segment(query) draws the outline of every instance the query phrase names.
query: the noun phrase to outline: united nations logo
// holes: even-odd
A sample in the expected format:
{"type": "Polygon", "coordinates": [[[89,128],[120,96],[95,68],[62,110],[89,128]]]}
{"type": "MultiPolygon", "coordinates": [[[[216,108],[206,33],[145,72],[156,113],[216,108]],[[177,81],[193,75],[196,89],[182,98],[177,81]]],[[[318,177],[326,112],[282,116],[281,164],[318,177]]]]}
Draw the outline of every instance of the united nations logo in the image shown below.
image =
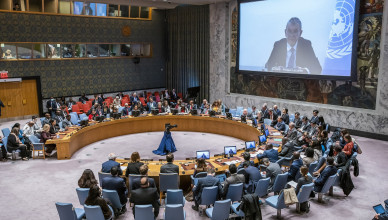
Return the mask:
{"type": "Polygon", "coordinates": [[[334,13],[334,17],[329,38],[329,43],[328,48],[326,53],[328,58],[332,59],[336,59],[341,58],[352,53],[352,48],[354,19],[355,8],[354,10],[355,0],[338,0],[336,5],[336,9],[334,13]]]}

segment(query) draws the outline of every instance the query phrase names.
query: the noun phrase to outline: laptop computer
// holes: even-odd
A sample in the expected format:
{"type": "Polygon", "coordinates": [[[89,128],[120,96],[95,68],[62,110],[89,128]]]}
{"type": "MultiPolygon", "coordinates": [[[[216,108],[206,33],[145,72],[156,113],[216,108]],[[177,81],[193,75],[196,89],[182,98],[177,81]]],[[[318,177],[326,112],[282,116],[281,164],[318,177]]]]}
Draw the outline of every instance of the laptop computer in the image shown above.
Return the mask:
{"type": "Polygon", "coordinates": [[[265,144],[267,140],[266,135],[262,135],[260,136],[259,137],[259,143],[260,145],[265,144]]]}
{"type": "Polygon", "coordinates": [[[209,150],[205,150],[203,151],[196,151],[196,158],[199,159],[201,158],[206,159],[210,159],[210,152],[209,150]]]}
{"type": "Polygon", "coordinates": [[[381,214],[386,212],[385,211],[384,207],[380,204],[373,206],[373,208],[377,214],[381,214]]]}

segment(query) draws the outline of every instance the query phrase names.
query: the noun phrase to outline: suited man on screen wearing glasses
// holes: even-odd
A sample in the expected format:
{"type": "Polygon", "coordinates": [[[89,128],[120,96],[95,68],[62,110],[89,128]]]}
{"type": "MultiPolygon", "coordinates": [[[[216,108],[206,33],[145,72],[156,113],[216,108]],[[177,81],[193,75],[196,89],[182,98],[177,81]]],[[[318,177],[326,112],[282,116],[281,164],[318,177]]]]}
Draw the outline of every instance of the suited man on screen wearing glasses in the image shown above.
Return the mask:
{"type": "MultiPolygon", "coordinates": [[[[318,59],[317,58],[312,47],[311,41],[305,39],[301,37],[302,33],[302,24],[299,18],[293,16],[288,22],[286,26],[285,33],[286,38],[284,38],[274,43],[274,46],[270,56],[266,64],[268,71],[272,71],[272,67],[280,67],[285,68],[290,71],[294,70],[298,70],[300,68],[306,69],[307,67],[307,72],[311,74],[321,74],[322,69],[318,59]]],[[[301,72],[295,71],[296,74],[301,72]]]]}

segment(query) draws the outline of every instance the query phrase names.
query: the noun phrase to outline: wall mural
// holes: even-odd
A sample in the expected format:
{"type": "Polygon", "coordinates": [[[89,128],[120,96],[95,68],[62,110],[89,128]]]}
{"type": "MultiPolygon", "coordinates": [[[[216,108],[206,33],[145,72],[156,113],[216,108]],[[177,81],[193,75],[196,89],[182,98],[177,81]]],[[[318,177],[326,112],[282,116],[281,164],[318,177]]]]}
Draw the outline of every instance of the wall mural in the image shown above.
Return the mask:
{"type": "Polygon", "coordinates": [[[380,52],[380,45],[384,0],[362,0],[360,7],[359,28],[358,36],[359,40],[357,50],[357,82],[350,82],[331,80],[301,79],[267,76],[261,76],[246,74],[240,74],[236,73],[237,36],[238,22],[237,13],[237,8],[232,8],[231,55],[230,93],[236,93],[302,101],[369,109],[375,109],[376,105],[376,101],[380,52]]]}

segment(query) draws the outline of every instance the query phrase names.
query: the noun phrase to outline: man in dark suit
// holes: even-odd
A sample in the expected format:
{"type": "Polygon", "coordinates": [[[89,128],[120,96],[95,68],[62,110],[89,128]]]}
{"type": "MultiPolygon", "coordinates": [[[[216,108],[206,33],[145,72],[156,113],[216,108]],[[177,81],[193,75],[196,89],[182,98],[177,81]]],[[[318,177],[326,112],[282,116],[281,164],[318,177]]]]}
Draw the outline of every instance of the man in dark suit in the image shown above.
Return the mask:
{"type": "Polygon", "coordinates": [[[254,189],[254,185],[262,178],[260,171],[257,167],[252,166],[249,162],[244,162],[243,165],[245,171],[244,176],[245,174],[245,184],[244,188],[246,189],[248,193],[253,193],[254,189]]]}
{"type": "Polygon", "coordinates": [[[67,130],[68,128],[69,127],[73,125],[71,121],[71,115],[67,115],[65,119],[66,120],[63,120],[62,124],[62,128],[60,129],[64,129],[67,130]]]}
{"type": "Polygon", "coordinates": [[[122,175],[122,171],[119,163],[115,161],[116,157],[117,156],[113,153],[110,153],[108,156],[109,160],[103,163],[102,166],[101,172],[105,173],[109,173],[110,172],[112,167],[117,167],[118,169],[118,175],[122,175]]]}
{"type": "Polygon", "coordinates": [[[50,112],[51,117],[55,117],[55,113],[57,109],[57,104],[54,98],[52,97],[49,98],[51,99],[47,101],[46,106],[48,110],[49,114],[50,112]]]}
{"type": "Polygon", "coordinates": [[[279,131],[284,132],[286,128],[284,121],[283,123],[283,118],[280,116],[278,116],[277,120],[277,124],[273,127],[279,131]]]}
{"type": "Polygon", "coordinates": [[[130,108],[128,103],[125,103],[125,105],[122,111],[122,116],[126,116],[129,115],[130,111],[130,108]]]}
{"type": "Polygon", "coordinates": [[[320,192],[329,177],[337,173],[337,169],[334,165],[334,158],[332,157],[328,157],[326,163],[327,161],[327,165],[325,168],[321,173],[319,177],[314,181],[314,191],[316,192],[320,192]]]}
{"type": "Polygon", "coordinates": [[[156,109],[157,108],[157,104],[156,103],[151,96],[149,99],[149,102],[147,102],[147,108],[149,113],[150,113],[152,109],[156,109]]]}
{"type": "Polygon", "coordinates": [[[273,111],[276,115],[281,116],[281,112],[278,107],[279,106],[275,105],[273,107],[273,111]]]}
{"type": "MultiPolygon", "coordinates": [[[[64,120],[64,118],[62,113],[61,110],[57,109],[56,112],[54,119],[55,120],[58,127],[59,127],[59,122],[65,121],[64,120]]],[[[62,129],[61,127],[60,129],[62,129]]]]}
{"type": "Polygon", "coordinates": [[[270,125],[272,127],[276,125],[277,123],[278,115],[274,112],[272,108],[270,108],[267,113],[267,116],[264,118],[267,118],[271,120],[272,121],[270,125]]]}
{"type": "Polygon", "coordinates": [[[50,113],[46,112],[48,113],[45,113],[45,117],[43,121],[42,122],[42,127],[46,124],[50,124],[50,121],[51,117],[50,113]]]}
{"type": "Polygon", "coordinates": [[[318,127],[315,121],[310,121],[310,129],[308,130],[308,134],[313,137],[318,135],[318,127]]]}
{"type": "Polygon", "coordinates": [[[239,163],[241,164],[237,167],[237,171],[238,170],[242,168],[244,168],[243,165],[246,160],[251,166],[254,166],[254,161],[251,160],[251,156],[249,152],[244,152],[242,155],[244,159],[244,162],[243,163],[239,163]]]}
{"type": "Polygon", "coordinates": [[[268,116],[268,112],[267,103],[264,103],[261,109],[262,117],[265,118],[270,118],[268,116]]]}
{"type": "Polygon", "coordinates": [[[198,185],[195,185],[193,189],[193,193],[195,205],[192,205],[192,209],[196,211],[198,211],[198,208],[201,201],[201,195],[204,187],[208,187],[217,186],[219,195],[221,195],[221,186],[220,181],[218,178],[214,177],[215,173],[215,171],[213,168],[209,168],[207,172],[207,176],[203,178],[199,178],[197,184],[198,185]]]}
{"type": "Polygon", "coordinates": [[[321,74],[322,68],[315,54],[310,41],[305,39],[301,37],[302,32],[302,25],[300,19],[296,17],[292,17],[288,22],[286,26],[285,33],[286,38],[284,38],[274,43],[274,46],[270,56],[266,64],[269,71],[272,71],[272,67],[283,67],[288,69],[303,68],[308,68],[307,72],[310,74],[321,74]]]}
{"type": "Polygon", "coordinates": [[[139,97],[138,97],[136,92],[134,92],[132,96],[130,98],[131,106],[135,104],[137,104],[138,100],[139,102],[139,97]]]}
{"type": "Polygon", "coordinates": [[[295,127],[295,123],[291,122],[290,122],[289,126],[289,130],[288,131],[285,135],[285,137],[286,137],[291,141],[296,142],[296,141],[298,137],[298,132],[295,127]]]}
{"type": "MultiPolygon", "coordinates": [[[[156,187],[155,182],[153,178],[148,177],[148,166],[145,164],[141,166],[139,170],[140,171],[140,175],[142,175],[142,177],[147,177],[148,179],[149,187],[155,188],[156,187]]],[[[132,180],[131,190],[135,190],[139,188],[141,188],[141,178],[136,178],[132,180]]]]}
{"type": "MultiPolygon", "coordinates": [[[[111,168],[111,172],[110,170],[112,176],[104,177],[102,180],[102,187],[103,189],[112,190],[116,190],[120,199],[120,202],[121,204],[126,204],[127,200],[128,193],[126,185],[124,179],[118,176],[118,169],[121,169],[115,166],[111,168]]],[[[120,209],[119,211],[124,212],[126,211],[125,205],[124,205],[121,211],[120,209]]]]}
{"type": "Polygon", "coordinates": [[[166,155],[167,164],[163,165],[160,169],[160,173],[177,173],[179,176],[179,166],[174,164],[173,163],[174,159],[174,155],[171,153],[170,153],[166,155]]]}
{"type": "Polygon", "coordinates": [[[229,164],[229,171],[231,175],[225,180],[222,192],[222,197],[225,198],[227,194],[229,186],[230,185],[232,184],[245,183],[245,178],[244,174],[237,174],[237,168],[235,164],[231,164],[230,166],[229,164]]]}
{"type": "Polygon", "coordinates": [[[304,133],[302,132],[307,132],[309,131],[311,126],[307,117],[308,116],[303,116],[301,125],[299,129],[298,130],[298,131],[304,133]]]}
{"type": "Polygon", "coordinates": [[[334,147],[334,151],[335,151],[337,155],[335,159],[334,166],[338,168],[339,169],[345,166],[347,161],[347,157],[345,153],[342,150],[342,148],[339,143],[335,143],[334,147]]]}
{"type": "Polygon", "coordinates": [[[264,154],[258,154],[257,157],[259,160],[265,158],[267,158],[273,163],[277,162],[278,158],[278,151],[274,149],[273,150],[273,145],[270,143],[266,145],[266,150],[262,153],[264,154]]]}
{"type": "Polygon", "coordinates": [[[86,101],[90,100],[87,98],[85,93],[84,92],[80,98],[79,97],[79,102],[82,102],[84,105],[86,102],[86,101]]]}
{"type": "Polygon", "coordinates": [[[271,163],[268,158],[264,158],[263,160],[263,164],[267,167],[266,170],[266,178],[270,177],[270,183],[268,188],[271,190],[275,180],[277,176],[277,175],[282,174],[282,171],[279,164],[277,163],[271,163]]]}
{"type": "Polygon", "coordinates": [[[140,181],[141,187],[135,190],[131,191],[130,203],[134,203],[133,209],[133,213],[135,217],[135,206],[138,205],[145,205],[152,204],[152,205],[154,209],[154,214],[155,220],[158,215],[160,206],[159,197],[159,195],[157,189],[149,186],[148,178],[146,177],[142,177],[140,181]]]}
{"type": "Polygon", "coordinates": [[[313,113],[313,115],[311,119],[310,118],[310,122],[315,122],[317,125],[319,123],[319,119],[318,115],[319,111],[318,110],[314,110],[313,113]]]}
{"type": "Polygon", "coordinates": [[[299,112],[295,112],[295,117],[294,121],[296,129],[299,129],[300,128],[302,123],[302,119],[300,118],[300,114],[299,112]]]}
{"type": "Polygon", "coordinates": [[[296,152],[293,153],[293,161],[288,172],[288,181],[295,181],[295,177],[300,170],[300,168],[303,164],[303,162],[300,157],[300,153],[296,151],[296,152]]]}

